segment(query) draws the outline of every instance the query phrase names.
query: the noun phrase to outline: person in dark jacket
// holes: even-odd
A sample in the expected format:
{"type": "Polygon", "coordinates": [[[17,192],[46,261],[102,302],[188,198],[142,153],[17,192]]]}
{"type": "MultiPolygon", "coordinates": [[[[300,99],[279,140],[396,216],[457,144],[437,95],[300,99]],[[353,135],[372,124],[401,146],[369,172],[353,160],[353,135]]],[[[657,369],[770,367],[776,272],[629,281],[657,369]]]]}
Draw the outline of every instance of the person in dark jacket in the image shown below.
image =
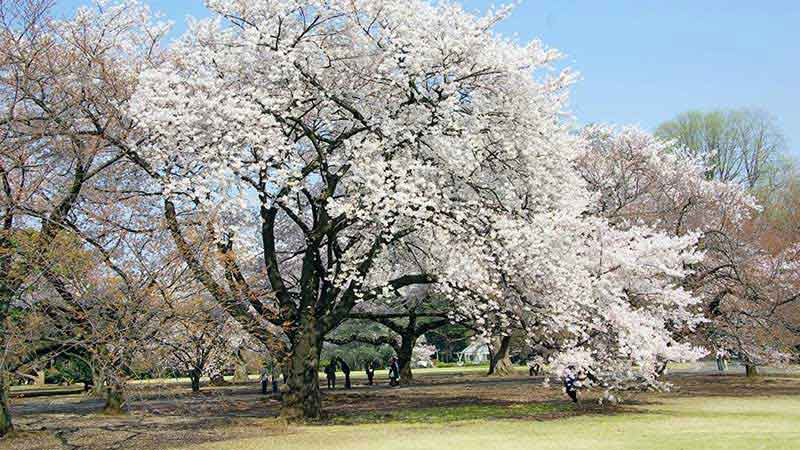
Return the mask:
{"type": "Polygon", "coordinates": [[[574,366],[568,366],[564,373],[564,380],[565,392],[574,403],[578,403],[577,391],[578,387],[578,374],[574,366]]]}
{"type": "Polygon", "coordinates": [[[396,357],[392,357],[390,361],[389,372],[390,386],[395,386],[399,384],[400,370],[398,361],[396,357]]]}
{"type": "Polygon", "coordinates": [[[340,357],[338,359],[340,367],[345,376],[345,389],[351,389],[350,370],[350,368],[348,364],[340,357]]]}
{"type": "Polygon", "coordinates": [[[269,381],[269,372],[267,367],[262,368],[260,375],[261,391],[262,396],[263,395],[267,395],[268,393],[269,381]]]}
{"type": "Polygon", "coordinates": [[[368,380],[368,385],[373,385],[374,376],[375,370],[375,366],[374,361],[369,361],[365,363],[365,370],[368,380]]]}
{"type": "Polygon", "coordinates": [[[327,381],[327,385],[329,389],[335,389],[336,379],[336,370],[337,370],[335,357],[324,369],[326,375],[327,381]]]}
{"type": "Polygon", "coordinates": [[[533,360],[535,361],[529,361],[528,364],[529,372],[529,376],[537,376],[541,374],[542,373],[542,369],[541,364],[537,361],[533,360]]]}

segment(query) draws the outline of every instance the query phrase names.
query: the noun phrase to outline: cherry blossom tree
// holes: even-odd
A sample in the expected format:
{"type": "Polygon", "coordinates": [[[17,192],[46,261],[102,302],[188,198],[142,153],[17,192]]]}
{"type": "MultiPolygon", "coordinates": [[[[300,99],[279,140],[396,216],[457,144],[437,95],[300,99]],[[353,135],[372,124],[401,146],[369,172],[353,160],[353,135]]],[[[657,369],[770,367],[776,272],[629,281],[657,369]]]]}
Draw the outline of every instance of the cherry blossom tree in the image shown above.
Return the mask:
{"type": "Polygon", "coordinates": [[[697,250],[705,253],[704,259],[693,266],[695,271],[685,279],[684,286],[705,299],[704,312],[711,321],[702,328],[708,344],[734,350],[748,367],[748,373],[755,373],[755,365],[786,361],[791,343],[791,325],[781,324],[781,320],[796,301],[797,290],[791,267],[795,258],[789,237],[783,244],[768,243],[767,236],[775,236],[779,229],[760,219],[761,210],[752,194],[737,179],[721,181],[708,176],[710,172],[706,161],[695,154],[634,128],[615,129],[605,126],[591,126],[583,130],[588,149],[577,161],[579,171],[600,200],[593,212],[622,227],[643,223],[675,236],[698,233],[697,250]]]}
{"type": "Polygon", "coordinates": [[[436,356],[437,348],[433,345],[427,343],[427,340],[423,334],[417,341],[412,351],[412,364],[416,367],[431,367],[431,359],[436,356]]]}
{"type": "Polygon", "coordinates": [[[317,376],[323,337],[345,320],[356,305],[401,296],[406,288],[427,284],[457,311],[472,314],[495,306],[527,328],[560,336],[560,364],[592,365],[617,374],[651,366],[654,359],[694,357],[695,350],[673,338],[673,330],[694,326],[699,320],[690,310],[697,301],[677,283],[700,256],[691,251],[695,236],[673,238],[643,226],[617,229],[600,218],[586,219],[593,199],[573,166],[581,145],[562,114],[573,74],[547,70],[559,54],[535,41],[522,46],[492,30],[510,11],[504,8],[477,18],[453,2],[315,1],[209,0],[215,18],[191,23],[188,33],[171,49],[169,62],[143,73],[130,112],[137,129],[133,158],[162,186],[166,220],[179,251],[207,290],[252,334],[282,357],[287,377],[283,414],[288,417],[319,417],[321,405],[317,376]],[[214,258],[200,257],[195,250],[199,236],[218,244],[214,258]]]}

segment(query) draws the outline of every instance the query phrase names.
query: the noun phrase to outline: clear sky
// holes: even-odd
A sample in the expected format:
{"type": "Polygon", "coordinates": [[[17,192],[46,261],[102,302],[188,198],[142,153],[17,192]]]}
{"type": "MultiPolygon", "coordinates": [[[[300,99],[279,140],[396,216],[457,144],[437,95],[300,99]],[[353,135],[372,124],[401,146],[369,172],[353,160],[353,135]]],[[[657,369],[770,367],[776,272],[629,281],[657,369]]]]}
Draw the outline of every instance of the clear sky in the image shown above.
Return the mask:
{"type": "MultiPolygon", "coordinates": [[[[583,77],[573,91],[571,109],[581,123],[604,122],[639,125],[649,130],[680,112],[690,109],[743,108],[762,108],[776,116],[795,155],[800,155],[800,0],[675,0],[667,1],[645,0],[525,0],[516,10],[513,16],[498,28],[505,34],[516,33],[523,42],[536,38],[568,55],[565,64],[580,72],[583,77]]],[[[186,17],[206,15],[201,0],[143,0],[176,22],[176,34],[183,31],[186,17]]],[[[65,14],[89,0],[58,0],[59,14],[65,14]]],[[[494,2],[490,0],[460,0],[467,10],[483,10],[494,2]]]]}

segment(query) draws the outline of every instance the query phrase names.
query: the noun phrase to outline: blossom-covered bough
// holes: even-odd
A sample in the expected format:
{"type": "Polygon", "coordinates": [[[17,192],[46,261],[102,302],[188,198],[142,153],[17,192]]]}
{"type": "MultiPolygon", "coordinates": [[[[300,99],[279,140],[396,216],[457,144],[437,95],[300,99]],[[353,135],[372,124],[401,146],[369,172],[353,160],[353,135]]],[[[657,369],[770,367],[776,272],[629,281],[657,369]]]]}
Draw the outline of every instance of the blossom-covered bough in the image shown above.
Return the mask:
{"type": "Polygon", "coordinates": [[[752,374],[757,365],[786,362],[797,340],[796,307],[800,290],[796,270],[798,253],[790,235],[776,239],[778,232],[758,218],[759,206],[744,184],[734,181],[719,181],[708,175],[719,172],[684,149],[633,127],[617,129],[607,126],[590,126],[581,131],[586,143],[586,150],[577,161],[578,169],[590,189],[598,194],[600,199],[592,213],[605,217],[619,229],[636,224],[644,224],[673,236],[698,235],[697,250],[704,253],[704,259],[693,265],[694,272],[683,280],[684,287],[704,299],[703,312],[709,320],[695,337],[703,338],[706,344],[735,352],[752,374]]]}
{"type": "Polygon", "coordinates": [[[675,339],[676,331],[696,326],[695,298],[679,286],[700,255],[692,251],[696,236],[671,237],[643,225],[620,227],[589,213],[595,200],[572,165],[582,147],[562,113],[573,74],[547,69],[560,55],[537,42],[521,45],[497,35],[492,27],[509,12],[503,9],[478,18],[450,2],[355,0],[208,0],[215,18],[193,23],[185,36],[172,48],[168,62],[142,74],[130,112],[138,131],[134,157],[161,185],[165,198],[165,219],[179,250],[199,281],[247,330],[283,359],[288,389],[284,394],[284,416],[314,418],[322,413],[317,371],[323,339],[360,303],[385,301],[416,285],[425,285],[450,303],[453,315],[475,316],[488,309],[538,336],[545,336],[559,350],[553,364],[589,366],[612,383],[635,371],[650,374],[656,360],[696,358],[697,350],[675,339]],[[195,251],[202,239],[217,244],[214,256],[195,251]]]}

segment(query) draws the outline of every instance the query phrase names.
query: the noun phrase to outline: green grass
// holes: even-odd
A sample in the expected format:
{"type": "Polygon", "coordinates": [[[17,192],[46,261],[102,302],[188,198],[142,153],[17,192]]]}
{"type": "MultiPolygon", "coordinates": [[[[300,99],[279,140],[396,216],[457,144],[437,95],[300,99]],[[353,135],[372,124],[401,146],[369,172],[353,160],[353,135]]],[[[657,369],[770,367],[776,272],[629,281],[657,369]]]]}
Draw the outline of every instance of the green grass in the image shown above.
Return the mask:
{"type": "Polygon", "coordinates": [[[800,396],[780,397],[718,397],[668,398],[661,403],[638,407],[629,413],[610,415],[591,415],[547,421],[504,419],[491,407],[484,411],[456,408],[454,412],[444,412],[448,408],[422,410],[418,412],[399,413],[398,419],[406,413],[410,423],[394,422],[380,424],[291,427],[277,432],[265,433],[264,437],[213,443],[196,448],[227,450],[249,449],[380,450],[442,449],[475,450],[504,449],[591,449],[596,450],[631,449],[800,449],[800,396]],[[432,412],[454,418],[487,415],[482,419],[461,422],[433,419],[432,412]]]}
{"type": "Polygon", "coordinates": [[[37,391],[55,391],[66,390],[83,389],[83,384],[59,385],[61,384],[48,384],[46,385],[18,385],[10,386],[10,392],[14,393],[18,392],[37,391]]]}
{"type": "Polygon", "coordinates": [[[327,423],[347,425],[360,424],[389,423],[397,422],[409,424],[422,423],[433,424],[481,420],[525,418],[540,416],[572,409],[570,405],[562,403],[519,403],[502,405],[498,404],[483,404],[431,407],[396,411],[388,413],[367,413],[350,416],[335,416],[327,423]]]}

